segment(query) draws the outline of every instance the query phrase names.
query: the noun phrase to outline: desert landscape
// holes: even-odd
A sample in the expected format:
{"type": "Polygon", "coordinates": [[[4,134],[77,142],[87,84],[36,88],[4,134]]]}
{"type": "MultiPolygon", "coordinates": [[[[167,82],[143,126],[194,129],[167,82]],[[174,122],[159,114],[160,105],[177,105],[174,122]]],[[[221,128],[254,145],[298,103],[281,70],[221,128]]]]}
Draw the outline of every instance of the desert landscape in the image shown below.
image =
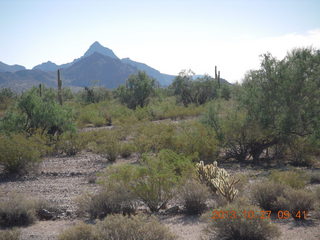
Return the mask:
{"type": "Polygon", "coordinates": [[[320,52],[319,3],[313,0],[299,1],[205,1],[102,1],[96,0],[62,1],[0,1],[2,38],[0,46],[0,96],[0,240],[289,240],[320,240],[320,52]]]}

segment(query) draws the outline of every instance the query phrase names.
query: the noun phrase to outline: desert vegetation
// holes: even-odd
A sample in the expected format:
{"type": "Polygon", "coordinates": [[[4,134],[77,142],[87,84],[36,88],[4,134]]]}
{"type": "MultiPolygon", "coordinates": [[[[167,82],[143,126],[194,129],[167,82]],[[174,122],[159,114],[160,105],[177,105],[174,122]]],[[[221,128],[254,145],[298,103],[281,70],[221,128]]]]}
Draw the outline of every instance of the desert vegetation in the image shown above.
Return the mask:
{"type": "MultiPolygon", "coordinates": [[[[76,219],[81,222],[55,236],[61,240],[86,239],[159,239],[168,240],[179,238],[165,224],[164,216],[181,215],[187,218],[197,218],[204,226],[204,231],[198,234],[205,239],[280,239],[282,231],[277,221],[281,219],[290,222],[317,223],[317,214],[320,204],[319,194],[320,98],[320,52],[310,48],[293,49],[284,59],[279,60],[268,54],[263,55],[260,68],[247,73],[242,84],[231,84],[220,81],[220,73],[214,77],[206,76],[193,80],[193,71],[182,71],[167,88],[159,87],[156,81],[143,72],[130,76],[125,85],[113,90],[89,86],[78,92],[65,88],[50,89],[40,85],[20,94],[16,94],[7,89],[0,90],[0,157],[1,185],[24,181],[32,176],[51,175],[41,169],[53,158],[63,165],[65,160],[76,166],[78,157],[94,156],[104,164],[102,168],[89,174],[90,192],[79,191],[72,201],[75,211],[71,213],[62,208],[53,210],[37,201],[32,201],[0,191],[0,228],[0,239],[18,239],[20,232],[15,227],[33,225],[37,220],[43,221],[38,212],[57,212],[57,218],[76,219]],[[219,215],[211,216],[215,210],[219,215]]],[[[63,169],[59,174],[69,178],[86,175],[81,170],[65,176],[67,169],[63,169]]],[[[77,167],[86,169],[85,165],[77,167]]]]}

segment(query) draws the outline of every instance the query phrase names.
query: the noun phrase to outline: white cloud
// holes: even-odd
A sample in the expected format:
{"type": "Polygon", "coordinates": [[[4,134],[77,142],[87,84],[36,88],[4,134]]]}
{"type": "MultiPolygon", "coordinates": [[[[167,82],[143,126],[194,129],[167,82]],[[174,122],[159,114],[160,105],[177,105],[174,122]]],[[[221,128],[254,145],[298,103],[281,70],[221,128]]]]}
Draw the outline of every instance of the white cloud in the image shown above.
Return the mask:
{"type": "Polygon", "coordinates": [[[222,47],[221,51],[219,51],[219,55],[221,59],[221,65],[223,66],[224,70],[222,75],[227,79],[233,82],[240,80],[244,77],[245,72],[251,69],[255,69],[259,67],[260,61],[259,55],[268,52],[279,59],[282,59],[288,52],[294,48],[301,47],[307,47],[311,46],[315,48],[320,48],[320,29],[309,31],[305,34],[300,34],[294,33],[276,37],[270,37],[257,39],[251,38],[247,38],[243,40],[232,42],[222,47]],[[224,51],[228,53],[223,55],[224,48],[231,49],[228,51],[224,51]]]}
{"type": "Polygon", "coordinates": [[[139,56],[139,60],[144,62],[166,73],[176,74],[182,69],[190,68],[198,74],[208,73],[214,75],[214,65],[217,65],[221,72],[221,76],[232,82],[241,81],[248,70],[258,68],[260,63],[260,55],[269,51],[274,56],[281,60],[287,52],[297,47],[307,47],[311,46],[315,48],[320,48],[320,29],[309,30],[306,34],[292,33],[280,36],[274,37],[257,38],[253,36],[241,36],[231,40],[226,41],[207,38],[206,40],[196,36],[183,41],[180,39],[168,39],[165,41],[154,42],[140,46],[134,51],[132,51],[132,56],[139,56]],[[143,47],[143,52],[140,51],[143,47]],[[154,46],[158,46],[156,49],[154,46]]]}

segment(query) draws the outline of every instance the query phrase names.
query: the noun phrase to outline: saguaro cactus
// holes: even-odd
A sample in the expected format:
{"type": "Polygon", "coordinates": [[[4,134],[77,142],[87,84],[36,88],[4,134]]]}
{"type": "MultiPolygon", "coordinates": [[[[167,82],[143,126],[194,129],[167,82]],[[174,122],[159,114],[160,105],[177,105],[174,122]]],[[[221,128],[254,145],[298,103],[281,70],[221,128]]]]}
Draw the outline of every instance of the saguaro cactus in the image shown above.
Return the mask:
{"type": "Polygon", "coordinates": [[[39,96],[42,97],[42,84],[40,82],[39,87],[39,96]]]}
{"type": "Polygon", "coordinates": [[[63,104],[62,99],[62,81],[60,77],[60,71],[58,68],[57,75],[58,91],[58,100],[60,105],[61,105],[63,104]]]}
{"type": "Polygon", "coordinates": [[[225,169],[219,168],[218,169],[216,160],[213,164],[204,165],[203,161],[202,161],[196,165],[197,169],[198,177],[201,182],[205,184],[210,188],[212,192],[216,193],[217,192],[223,196],[228,202],[232,202],[238,192],[238,191],[234,186],[241,180],[237,180],[231,177],[230,176],[225,169]]]}
{"type": "Polygon", "coordinates": [[[217,71],[217,66],[215,66],[215,79],[218,83],[219,89],[220,87],[220,71],[217,71]]]}

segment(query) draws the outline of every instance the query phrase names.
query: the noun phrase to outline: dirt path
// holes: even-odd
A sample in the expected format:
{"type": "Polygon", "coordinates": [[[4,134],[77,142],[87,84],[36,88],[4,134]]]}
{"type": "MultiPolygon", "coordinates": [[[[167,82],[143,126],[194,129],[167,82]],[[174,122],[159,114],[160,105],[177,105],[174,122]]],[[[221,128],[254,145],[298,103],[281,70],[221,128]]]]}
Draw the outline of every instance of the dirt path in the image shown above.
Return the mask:
{"type": "Polygon", "coordinates": [[[39,167],[39,173],[33,176],[29,176],[22,179],[4,181],[0,182],[0,196],[4,197],[9,193],[21,193],[31,197],[48,200],[54,202],[63,212],[67,212],[72,215],[76,209],[76,206],[74,200],[84,192],[96,192],[100,187],[96,184],[90,184],[89,181],[90,176],[94,176],[99,171],[105,168],[108,163],[106,160],[98,155],[90,153],[85,153],[72,157],[60,157],[46,158],[39,167]]]}

